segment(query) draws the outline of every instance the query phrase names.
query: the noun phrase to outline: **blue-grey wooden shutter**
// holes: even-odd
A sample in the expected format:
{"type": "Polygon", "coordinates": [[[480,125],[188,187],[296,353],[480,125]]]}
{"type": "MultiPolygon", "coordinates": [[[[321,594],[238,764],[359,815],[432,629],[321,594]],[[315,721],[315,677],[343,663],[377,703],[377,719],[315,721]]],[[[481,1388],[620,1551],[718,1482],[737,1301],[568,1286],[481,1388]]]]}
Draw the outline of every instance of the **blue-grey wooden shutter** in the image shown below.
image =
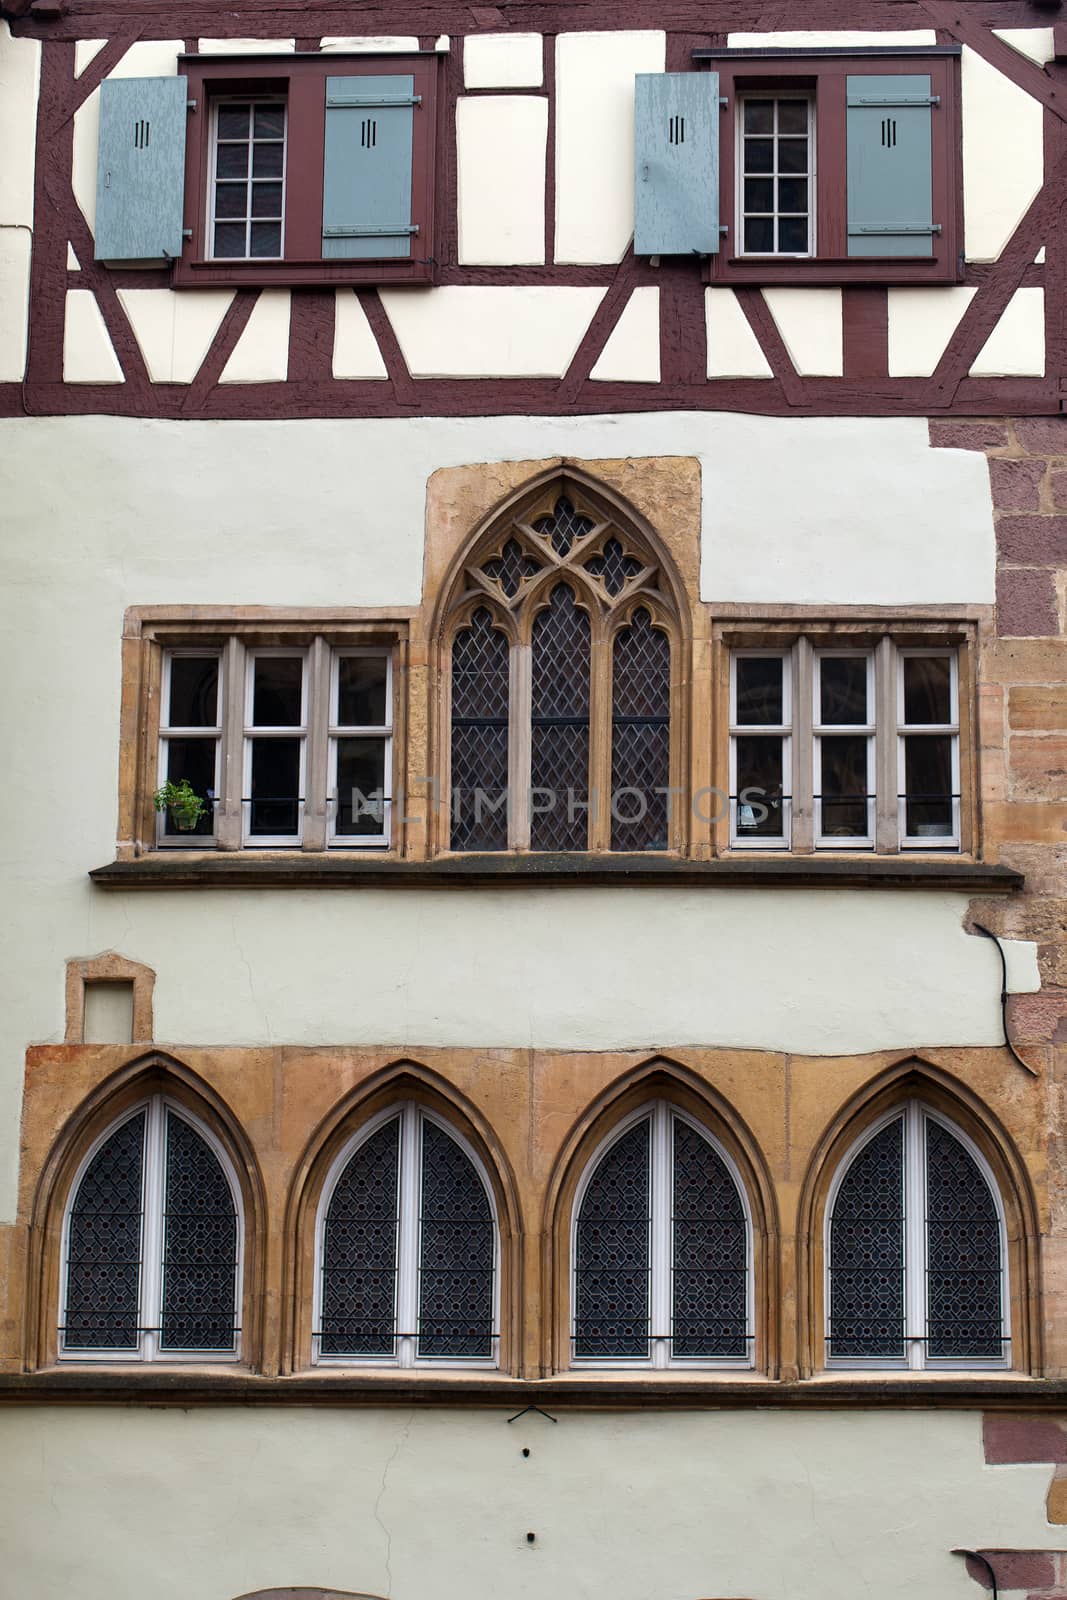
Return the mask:
{"type": "Polygon", "coordinates": [[[863,75],[847,76],[847,224],[849,256],[932,256],[934,235],[942,230],[934,221],[932,207],[932,113],[939,100],[931,95],[931,79],[924,75],[863,75]]]}
{"type": "Polygon", "coordinates": [[[160,261],[181,255],[183,236],[183,204],[188,81],[184,76],[140,79],[105,79],[100,86],[99,144],[95,233],[95,258],[100,261],[160,261]]]}
{"type": "Polygon", "coordinates": [[[638,74],[635,83],[635,255],[712,254],[719,250],[719,73],[688,73],[638,74]]]}
{"type": "Polygon", "coordinates": [[[323,209],[323,257],[329,259],[410,258],[416,228],[411,222],[412,158],[415,107],[422,103],[415,95],[412,75],[327,77],[326,83],[326,119],[323,209]]]}

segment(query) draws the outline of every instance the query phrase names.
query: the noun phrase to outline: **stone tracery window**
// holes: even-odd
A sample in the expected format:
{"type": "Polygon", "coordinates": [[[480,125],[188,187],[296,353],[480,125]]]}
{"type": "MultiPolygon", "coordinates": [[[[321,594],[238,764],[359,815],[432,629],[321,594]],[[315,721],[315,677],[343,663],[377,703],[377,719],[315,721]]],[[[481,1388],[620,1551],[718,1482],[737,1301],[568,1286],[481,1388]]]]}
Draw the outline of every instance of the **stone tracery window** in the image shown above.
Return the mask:
{"type": "Polygon", "coordinates": [[[672,767],[671,693],[672,659],[679,646],[677,611],[660,561],[641,532],[618,521],[569,480],[555,485],[549,497],[509,516],[477,543],[459,575],[446,619],[445,654],[451,670],[449,848],[467,851],[664,851],[675,842],[671,803],[672,767]]]}

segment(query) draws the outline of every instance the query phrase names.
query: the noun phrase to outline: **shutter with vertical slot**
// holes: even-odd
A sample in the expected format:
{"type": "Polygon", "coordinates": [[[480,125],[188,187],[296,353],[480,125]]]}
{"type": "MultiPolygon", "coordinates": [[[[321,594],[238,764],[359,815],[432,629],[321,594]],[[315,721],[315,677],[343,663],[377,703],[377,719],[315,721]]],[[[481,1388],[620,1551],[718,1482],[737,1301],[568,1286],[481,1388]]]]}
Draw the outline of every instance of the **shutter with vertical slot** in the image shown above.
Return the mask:
{"type": "Polygon", "coordinates": [[[415,95],[412,75],[330,77],[326,81],[326,116],[322,252],[324,259],[410,259],[418,229],[412,222],[412,160],[414,116],[422,98],[415,95]]]}
{"type": "Polygon", "coordinates": [[[930,257],[934,254],[933,239],[942,230],[932,216],[932,116],[940,100],[931,94],[931,79],[924,75],[863,75],[847,77],[847,212],[848,256],[930,257]]]}
{"type": "Polygon", "coordinates": [[[640,74],[635,79],[635,250],[636,255],[713,254],[719,250],[719,77],[716,72],[640,74]]]}
{"type": "Polygon", "coordinates": [[[95,242],[95,260],[108,262],[161,261],[179,257],[183,240],[183,202],[188,83],[184,76],[142,79],[105,79],[100,87],[100,111],[95,242]]]}

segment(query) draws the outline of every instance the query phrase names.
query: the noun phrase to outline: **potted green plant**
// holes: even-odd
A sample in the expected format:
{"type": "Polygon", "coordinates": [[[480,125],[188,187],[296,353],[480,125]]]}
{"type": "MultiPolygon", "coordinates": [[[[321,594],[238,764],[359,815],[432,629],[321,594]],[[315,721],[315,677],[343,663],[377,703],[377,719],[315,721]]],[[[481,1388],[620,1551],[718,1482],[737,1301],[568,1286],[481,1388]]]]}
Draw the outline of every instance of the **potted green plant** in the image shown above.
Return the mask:
{"type": "Polygon", "coordinates": [[[179,832],[192,832],[209,809],[204,799],[196,793],[187,779],[183,778],[177,783],[168,781],[155,792],[152,800],[157,811],[166,810],[171,821],[179,832]]]}

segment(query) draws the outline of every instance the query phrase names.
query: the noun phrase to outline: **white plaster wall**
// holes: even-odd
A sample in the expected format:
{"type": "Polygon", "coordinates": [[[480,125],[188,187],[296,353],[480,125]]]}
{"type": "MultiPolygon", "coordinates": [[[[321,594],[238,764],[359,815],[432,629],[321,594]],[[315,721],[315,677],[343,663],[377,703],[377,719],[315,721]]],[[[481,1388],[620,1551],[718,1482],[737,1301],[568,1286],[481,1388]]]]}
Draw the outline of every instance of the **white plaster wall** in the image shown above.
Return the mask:
{"type": "Polygon", "coordinates": [[[1010,376],[1043,375],[1045,368],[1045,326],[1044,291],[1040,286],[1017,289],[970,369],[974,376],[1010,376]]]}
{"type": "Polygon", "coordinates": [[[460,98],[457,108],[458,219],[459,257],[461,263],[491,265],[542,264],[545,259],[545,202],[548,101],[543,97],[511,94],[460,98]]]}
{"type": "Polygon", "coordinates": [[[935,287],[901,287],[888,289],[888,371],[894,377],[929,376],[934,372],[955,330],[977,291],[972,286],[935,287]]]}
{"type": "Polygon", "coordinates": [[[832,288],[772,288],[761,291],[797,372],[803,375],[841,376],[843,370],[843,326],[841,290],[832,288]]]}
{"type": "MultiPolygon", "coordinates": [[[[95,229],[97,165],[98,161],[100,91],[95,88],[75,113],[73,134],[72,179],[73,192],[91,232],[95,229]]],[[[177,57],[184,49],[184,40],[140,41],[132,45],[108,75],[112,78],[127,78],[173,76],[177,74],[177,57]]]]}
{"type": "Polygon", "coordinates": [[[737,32],[728,34],[728,48],[746,48],[877,47],[883,48],[933,45],[936,41],[936,31],[931,29],[883,31],[860,30],[737,32]]]}
{"type": "Polygon", "coordinates": [[[995,34],[1014,49],[1041,65],[1055,59],[1054,28],[1032,28],[992,29],[995,34]]]}
{"type": "Polygon", "coordinates": [[[467,89],[540,87],[543,80],[543,40],[539,33],[475,34],[465,39],[463,50],[464,84],[467,89]]]}
{"type": "Polygon", "coordinates": [[[167,289],[136,289],[118,288],[118,297],[127,316],[153,382],[190,383],[196,375],[233,299],[233,290],[201,290],[192,295],[167,289]]]}
{"type": "Polygon", "coordinates": [[[65,300],[63,359],[63,379],[69,383],[123,383],[125,379],[95,295],[91,290],[67,290],[65,300]]]}
{"type": "Polygon", "coordinates": [[[556,73],[556,260],[565,263],[615,262],[622,258],[633,232],[634,74],[663,72],[665,59],[665,35],[659,31],[561,34],[557,42],[556,73]]]}
{"type": "Polygon", "coordinates": [[[621,315],[600,356],[591,370],[590,376],[593,381],[629,381],[658,382],[660,378],[660,345],[659,288],[652,286],[640,286],[633,290],[621,315]]]}
{"type": "Polygon", "coordinates": [[[9,1408],[0,1419],[0,1516],[11,1592],[41,1600],[104,1600],[151,1593],[153,1600],[226,1600],[262,1587],[315,1584],[404,1600],[539,1600],[552,1594],[574,1600],[692,1600],[709,1595],[777,1600],[973,1600],[975,1588],[953,1547],[1057,1548],[1064,1538],[1043,1519],[1049,1467],[984,1468],[978,1412],[814,1412],[564,1413],[555,1427],[534,1414],[505,1427],[506,1410],[117,1409],[9,1408]]]}
{"type": "Polygon", "coordinates": [[[419,41],[417,36],[324,36],[320,42],[320,49],[324,51],[349,51],[361,53],[401,53],[414,52],[419,49],[419,41]]]}
{"type": "Polygon", "coordinates": [[[0,21],[0,227],[31,226],[33,222],[36,122],[40,69],[40,43],[36,40],[12,37],[7,21],[0,21]]]}
{"type": "Polygon", "coordinates": [[[75,76],[79,78],[108,42],[107,39],[80,39],[75,42],[75,76]]]}
{"type": "Polygon", "coordinates": [[[295,37],[266,39],[244,37],[226,38],[201,38],[198,42],[199,53],[207,55],[228,54],[283,54],[292,53],[295,49],[295,37]]]}
{"type": "Polygon", "coordinates": [[[28,228],[0,226],[0,382],[21,382],[25,374],[27,346],[31,253],[31,233],[28,228]]]}
{"type": "Polygon", "coordinates": [[[344,288],[336,291],[335,298],[334,343],[332,362],[333,377],[341,379],[384,379],[388,376],[385,363],[363,308],[352,289],[344,288]]]}
{"type": "Polygon", "coordinates": [[[986,262],[997,258],[1042,184],[1044,167],[1043,144],[1043,110],[1041,103],[1021,89],[969,47],[964,46],[962,61],[964,240],[967,259],[986,262]]]}
{"type": "Polygon", "coordinates": [[[19,974],[0,1008],[0,1220],[13,1212],[22,1063],[27,1042],[62,1038],[63,961],[111,947],[157,968],[158,1037],[176,1043],[283,1041],[657,1047],[736,1043],[828,1052],[1000,1041],[997,952],[961,931],[964,898],[946,894],[583,890],[315,893],[104,894],[85,875],[114,852],[122,615],[129,604],[410,605],[420,600],[426,481],[437,468],[489,460],[694,455],[703,465],[703,594],[711,599],[921,603],[992,599],[993,545],[986,465],[980,454],[929,449],[924,420],[804,420],[678,413],[605,417],[187,424],[94,416],[0,422],[0,503],[4,506],[5,572],[0,633],[0,717],[17,730],[5,776],[11,801],[0,848],[8,888],[0,934],[0,971],[19,974]],[[556,957],[561,916],[588,957],[579,975],[556,957]],[[639,945],[647,967],[643,985],[619,985],[618,973],[639,945]],[[47,853],[39,849],[42,807],[52,816],[47,853]],[[834,973],[834,1005],[825,1005],[827,973],[834,973]],[[77,774],[79,803],[65,799],[77,774]]]}
{"type": "Polygon", "coordinates": [[[603,288],[540,286],[448,286],[420,293],[393,289],[380,290],[380,296],[410,371],[415,377],[561,377],[566,371],[605,292],[603,288]]]}
{"type": "Polygon", "coordinates": [[[223,384],[266,382],[283,382],[287,378],[291,298],[289,290],[263,290],[256,301],[249,319],[221,373],[219,382],[223,384]]]}
{"type": "Polygon", "coordinates": [[[746,317],[732,289],[708,288],[705,297],[707,348],[707,375],[709,379],[734,377],[741,378],[771,378],[772,370],[746,317]]]}

